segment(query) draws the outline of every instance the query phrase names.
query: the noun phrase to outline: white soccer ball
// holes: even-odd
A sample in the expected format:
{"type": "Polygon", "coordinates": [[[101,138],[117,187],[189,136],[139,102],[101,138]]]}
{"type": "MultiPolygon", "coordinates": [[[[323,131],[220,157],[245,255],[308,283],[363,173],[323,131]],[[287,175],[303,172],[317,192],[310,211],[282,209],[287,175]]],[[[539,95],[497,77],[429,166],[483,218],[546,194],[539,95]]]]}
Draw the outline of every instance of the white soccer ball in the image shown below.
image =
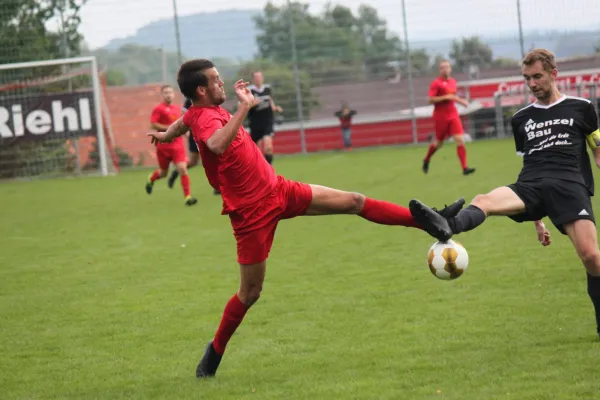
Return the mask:
{"type": "Polygon", "coordinates": [[[428,263],[431,273],[438,278],[444,280],[452,280],[458,278],[464,273],[468,266],[468,254],[464,246],[461,244],[450,239],[447,243],[435,242],[430,248],[428,254],[428,263]]]}

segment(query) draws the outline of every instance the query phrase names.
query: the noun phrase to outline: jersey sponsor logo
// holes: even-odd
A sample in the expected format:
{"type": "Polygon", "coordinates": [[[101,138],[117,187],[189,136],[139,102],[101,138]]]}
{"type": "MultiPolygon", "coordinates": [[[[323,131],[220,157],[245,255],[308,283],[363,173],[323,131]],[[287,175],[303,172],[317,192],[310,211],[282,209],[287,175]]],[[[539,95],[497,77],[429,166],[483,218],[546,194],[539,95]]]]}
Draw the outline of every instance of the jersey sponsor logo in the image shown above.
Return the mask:
{"type": "Polygon", "coordinates": [[[525,127],[525,131],[527,135],[527,139],[530,140],[552,134],[551,127],[555,125],[573,126],[574,122],[573,118],[569,119],[557,119],[549,120],[537,123],[531,119],[526,123],[525,127]]]}

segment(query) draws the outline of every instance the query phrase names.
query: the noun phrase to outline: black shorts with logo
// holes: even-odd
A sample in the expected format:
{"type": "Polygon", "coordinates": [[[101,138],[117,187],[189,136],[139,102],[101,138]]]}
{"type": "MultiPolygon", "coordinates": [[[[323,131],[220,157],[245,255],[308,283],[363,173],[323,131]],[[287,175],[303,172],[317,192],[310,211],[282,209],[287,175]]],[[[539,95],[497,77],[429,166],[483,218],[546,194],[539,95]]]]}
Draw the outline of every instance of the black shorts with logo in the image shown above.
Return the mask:
{"type": "Polygon", "coordinates": [[[189,152],[193,153],[197,153],[199,152],[198,147],[191,133],[190,131],[188,139],[188,144],[189,152]]]}
{"type": "Polygon", "coordinates": [[[536,221],[548,216],[552,223],[562,234],[566,234],[563,225],[581,219],[590,220],[595,223],[590,193],[586,186],[577,182],[553,178],[541,178],[534,181],[519,181],[508,186],[525,204],[526,212],[509,217],[517,222],[536,221]]]}

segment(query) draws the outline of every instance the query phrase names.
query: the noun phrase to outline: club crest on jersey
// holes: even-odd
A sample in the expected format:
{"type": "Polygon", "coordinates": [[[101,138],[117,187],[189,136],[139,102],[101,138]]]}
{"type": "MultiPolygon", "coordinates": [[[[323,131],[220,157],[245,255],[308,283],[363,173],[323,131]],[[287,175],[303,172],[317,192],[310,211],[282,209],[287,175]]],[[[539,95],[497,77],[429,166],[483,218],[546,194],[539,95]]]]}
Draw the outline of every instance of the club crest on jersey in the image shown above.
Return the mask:
{"type": "Polygon", "coordinates": [[[549,120],[537,123],[531,119],[525,124],[525,131],[527,135],[527,139],[530,140],[548,135],[550,135],[552,132],[550,127],[556,125],[562,125],[573,126],[574,120],[573,118],[569,119],[557,119],[549,120]],[[547,128],[549,129],[542,129],[547,128]]]}

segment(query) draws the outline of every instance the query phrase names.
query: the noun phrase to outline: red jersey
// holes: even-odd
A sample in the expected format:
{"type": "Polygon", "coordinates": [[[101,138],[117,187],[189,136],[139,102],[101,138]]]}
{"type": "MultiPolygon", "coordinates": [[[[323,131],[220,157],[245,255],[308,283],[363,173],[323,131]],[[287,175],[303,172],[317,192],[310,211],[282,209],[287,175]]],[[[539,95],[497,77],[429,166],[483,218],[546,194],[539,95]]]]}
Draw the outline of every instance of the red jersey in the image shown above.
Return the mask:
{"type": "MultiPolygon", "coordinates": [[[[443,96],[449,94],[456,94],[457,88],[456,80],[452,78],[446,79],[442,77],[439,77],[431,83],[428,94],[429,97],[443,96]]],[[[450,120],[458,117],[459,115],[453,100],[438,102],[434,104],[434,109],[433,116],[434,120],[450,120]]]]}
{"type": "MultiPolygon", "coordinates": [[[[162,102],[153,109],[151,116],[151,123],[156,123],[165,125],[169,126],[179,118],[181,117],[182,110],[178,105],[172,104],[169,105],[163,102],[162,102]]],[[[160,146],[169,147],[180,146],[184,145],[183,139],[182,137],[178,137],[170,143],[162,143],[158,145],[160,146]]]]}
{"type": "Polygon", "coordinates": [[[252,204],[265,197],[275,189],[278,183],[277,177],[271,165],[267,162],[259,149],[252,140],[249,134],[244,128],[240,127],[235,137],[223,154],[218,155],[210,151],[206,143],[211,136],[219,129],[226,125],[231,118],[231,114],[221,106],[205,107],[191,106],[184,115],[183,121],[185,125],[189,127],[199,150],[207,178],[212,187],[221,191],[223,202],[223,209],[222,214],[227,214],[246,205],[252,204]]]}

